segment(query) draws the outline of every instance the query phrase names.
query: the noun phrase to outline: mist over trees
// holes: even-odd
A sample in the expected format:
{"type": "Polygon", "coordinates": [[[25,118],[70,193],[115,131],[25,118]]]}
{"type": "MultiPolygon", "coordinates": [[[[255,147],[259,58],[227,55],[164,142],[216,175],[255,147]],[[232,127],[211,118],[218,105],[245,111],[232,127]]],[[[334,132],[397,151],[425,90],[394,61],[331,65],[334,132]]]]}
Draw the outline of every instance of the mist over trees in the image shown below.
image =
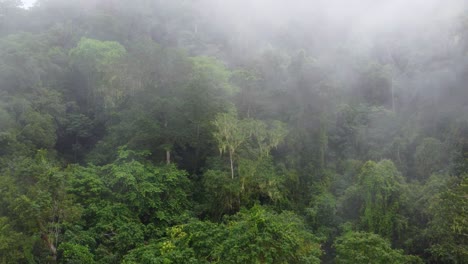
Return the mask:
{"type": "Polygon", "coordinates": [[[467,263],[468,249],[468,6],[463,0],[410,0],[354,1],[334,0],[297,1],[141,0],[39,0],[26,9],[19,0],[0,0],[0,263],[467,263]]]}

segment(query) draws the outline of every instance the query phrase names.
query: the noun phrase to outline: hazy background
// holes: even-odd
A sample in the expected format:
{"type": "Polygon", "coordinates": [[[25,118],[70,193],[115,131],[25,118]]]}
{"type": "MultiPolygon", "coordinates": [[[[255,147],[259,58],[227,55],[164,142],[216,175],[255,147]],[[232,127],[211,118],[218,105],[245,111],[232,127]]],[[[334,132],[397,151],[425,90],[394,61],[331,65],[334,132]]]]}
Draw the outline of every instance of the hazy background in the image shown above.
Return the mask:
{"type": "Polygon", "coordinates": [[[37,1],[35,0],[22,0],[24,8],[25,7],[30,7],[37,1]]]}

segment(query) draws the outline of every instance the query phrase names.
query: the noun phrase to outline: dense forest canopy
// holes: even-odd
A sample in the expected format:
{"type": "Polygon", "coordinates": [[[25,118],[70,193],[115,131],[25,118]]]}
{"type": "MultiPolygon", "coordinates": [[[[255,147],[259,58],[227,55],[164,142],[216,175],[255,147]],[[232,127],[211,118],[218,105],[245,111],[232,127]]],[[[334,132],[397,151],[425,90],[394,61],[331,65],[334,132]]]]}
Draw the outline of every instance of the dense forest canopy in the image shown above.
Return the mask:
{"type": "Polygon", "coordinates": [[[468,263],[468,5],[462,0],[355,0],[276,1],[258,0],[133,0],[40,0],[34,1],[0,0],[0,263],[457,263],[468,263]]]}

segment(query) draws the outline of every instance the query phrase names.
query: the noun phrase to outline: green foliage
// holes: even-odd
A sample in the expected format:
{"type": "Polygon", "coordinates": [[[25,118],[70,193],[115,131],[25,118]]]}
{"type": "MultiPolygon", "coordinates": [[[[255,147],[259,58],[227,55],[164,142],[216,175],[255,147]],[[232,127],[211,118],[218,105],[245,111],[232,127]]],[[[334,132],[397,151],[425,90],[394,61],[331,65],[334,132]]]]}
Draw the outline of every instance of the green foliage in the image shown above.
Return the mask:
{"type": "Polygon", "coordinates": [[[390,74],[390,70],[388,66],[377,64],[371,64],[364,68],[362,76],[363,80],[363,85],[361,89],[362,95],[368,104],[372,105],[383,105],[392,106],[392,82],[390,74]]]}
{"type": "Polygon", "coordinates": [[[334,246],[336,249],[336,263],[393,263],[423,263],[418,257],[404,255],[402,250],[392,249],[389,242],[378,235],[370,233],[360,232],[346,232],[344,235],[336,239],[334,246]]]}
{"type": "Polygon", "coordinates": [[[166,237],[158,242],[154,242],[131,251],[124,259],[124,263],[318,263],[321,250],[316,238],[305,229],[301,220],[291,212],[284,212],[280,214],[273,213],[259,206],[255,206],[250,210],[245,210],[228,219],[226,223],[221,225],[208,222],[193,221],[185,225],[177,226],[168,229],[166,237]]]}
{"type": "Polygon", "coordinates": [[[193,69],[193,76],[194,80],[201,82],[211,84],[209,85],[216,89],[221,89],[225,91],[229,94],[232,94],[236,92],[236,88],[231,85],[229,81],[231,77],[231,72],[224,66],[222,62],[213,58],[209,57],[200,56],[191,58],[192,65],[193,69]]]}
{"type": "Polygon", "coordinates": [[[0,217],[0,263],[12,263],[19,262],[25,259],[25,250],[29,250],[24,242],[25,237],[20,233],[15,231],[9,223],[11,223],[11,220],[5,217],[0,217]]]}
{"type": "Polygon", "coordinates": [[[111,192],[113,193],[114,201],[125,203],[139,216],[144,218],[146,222],[158,223],[163,225],[178,223],[187,217],[187,210],[189,206],[188,196],[189,184],[186,173],[175,168],[176,166],[158,167],[147,164],[131,159],[127,160],[129,157],[122,155],[123,151],[121,151],[121,158],[114,163],[103,167],[104,174],[103,179],[111,192]]]}
{"type": "Polygon", "coordinates": [[[63,252],[62,253],[61,263],[79,264],[80,263],[95,263],[94,258],[93,260],[93,255],[86,246],[79,245],[70,243],[62,243],[59,248],[59,250],[63,252]]]}
{"type": "Polygon", "coordinates": [[[468,203],[467,199],[468,191],[468,177],[465,173],[461,179],[454,179],[448,182],[448,189],[439,194],[431,205],[430,209],[433,217],[430,223],[430,228],[429,233],[433,242],[430,251],[435,261],[447,263],[463,263],[468,256],[468,251],[466,247],[468,243],[466,236],[468,229],[468,216],[467,207],[468,203]]]}
{"type": "Polygon", "coordinates": [[[421,143],[416,149],[415,155],[416,169],[419,177],[423,179],[428,177],[432,174],[443,168],[444,160],[444,147],[442,143],[438,140],[433,138],[425,138],[421,143]]]}
{"type": "Polygon", "coordinates": [[[53,117],[49,115],[42,115],[37,112],[27,112],[24,116],[22,121],[25,124],[19,137],[23,140],[32,142],[36,148],[41,149],[39,148],[49,149],[53,148],[56,142],[56,135],[55,133],[56,129],[54,124],[53,117]]]}
{"type": "Polygon", "coordinates": [[[332,235],[337,224],[336,214],[337,212],[337,204],[336,197],[330,193],[324,192],[314,197],[313,198],[310,205],[306,210],[306,215],[307,223],[319,234],[328,237],[332,235]]]}
{"type": "Polygon", "coordinates": [[[117,100],[122,97],[122,92],[109,85],[105,79],[105,74],[110,71],[113,64],[126,54],[125,48],[117,42],[107,41],[100,41],[94,39],[82,38],[75,48],[71,49],[69,53],[71,64],[82,73],[86,81],[87,87],[86,101],[89,107],[96,107],[98,103],[97,98],[98,97],[103,99],[105,107],[113,106],[117,100]]]}
{"type": "Polygon", "coordinates": [[[276,120],[272,122],[269,126],[265,123],[261,121],[255,120],[248,120],[251,133],[255,140],[254,140],[260,154],[260,156],[268,156],[271,150],[279,145],[284,139],[287,135],[288,131],[284,123],[276,120]]]}
{"type": "Polygon", "coordinates": [[[228,113],[224,113],[218,114],[213,122],[215,129],[213,135],[217,142],[221,154],[228,152],[231,166],[231,176],[234,180],[234,156],[241,147],[249,144],[253,147],[246,147],[247,152],[253,152],[257,155],[253,158],[257,159],[270,154],[271,149],[279,145],[287,134],[287,130],[284,124],[279,121],[274,121],[269,128],[266,123],[262,121],[251,119],[238,119],[236,108],[231,108],[228,113]]]}
{"type": "Polygon", "coordinates": [[[123,263],[181,263],[203,263],[195,258],[195,253],[193,249],[189,247],[189,241],[194,238],[188,238],[188,234],[184,232],[183,227],[177,226],[168,230],[168,236],[167,240],[138,248],[130,252],[124,259],[123,263]]]}
{"type": "Polygon", "coordinates": [[[404,220],[399,213],[400,207],[403,202],[402,197],[401,185],[403,184],[403,179],[401,175],[390,160],[384,160],[377,163],[369,161],[364,164],[358,177],[358,187],[357,191],[363,201],[362,207],[360,209],[362,214],[360,222],[364,229],[381,235],[388,238],[404,229],[404,220]]]}
{"type": "Polygon", "coordinates": [[[215,249],[214,254],[215,258],[221,263],[320,263],[321,249],[315,238],[311,234],[307,232],[301,220],[292,213],[286,212],[279,214],[272,213],[259,206],[255,206],[250,210],[241,212],[228,220],[227,224],[228,234],[226,240],[215,249]]]}
{"type": "Polygon", "coordinates": [[[57,247],[60,241],[62,232],[66,225],[79,219],[81,212],[81,207],[77,204],[73,204],[73,197],[67,191],[69,184],[69,178],[70,174],[66,171],[62,170],[58,164],[48,156],[46,151],[38,151],[34,159],[28,158],[20,159],[15,162],[16,169],[6,172],[1,176],[3,180],[2,186],[4,197],[0,202],[4,208],[4,213],[6,213],[16,220],[12,222],[16,230],[20,230],[26,241],[31,244],[41,245],[41,251],[48,252],[53,258],[57,258],[57,247]]]}
{"type": "Polygon", "coordinates": [[[107,66],[111,64],[117,59],[125,54],[125,48],[116,42],[95,40],[95,39],[82,38],[75,48],[70,50],[70,56],[73,63],[78,68],[85,73],[99,72],[103,72],[107,66]]]}
{"type": "Polygon", "coordinates": [[[238,169],[239,173],[241,204],[244,205],[249,205],[256,201],[270,202],[278,204],[285,200],[283,186],[284,180],[282,175],[278,174],[270,157],[263,157],[256,160],[240,159],[238,169]]]}
{"type": "Polygon", "coordinates": [[[227,113],[218,114],[213,122],[213,124],[216,130],[213,135],[217,142],[219,147],[220,154],[228,152],[231,165],[231,177],[234,178],[233,157],[236,153],[237,149],[247,140],[250,133],[248,123],[240,121],[237,117],[237,112],[233,109],[229,109],[231,110],[227,113]]]}
{"type": "Polygon", "coordinates": [[[209,222],[195,221],[190,221],[189,223],[172,227],[166,230],[167,236],[159,241],[150,243],[152,244],[135,249],[125,256],[124,263],[210,263],[215,262],[213,254],[214,249],[226,239],[227,232],[225,227],[221,225],[209,222]]]}
{"type": "Polygon", "coordinates": [[[54,59],[51,53],[52,50],[61,51],[60,47],[53,47],[56,46],[43,36],[40,36],[28,33],[21,33],[19,34],[12,34],[4,38],[0,38],[0,79],[2,82],[3,91],[7,91],[16,93],[34,90],[38,87],[55,87],[56,80],[61,80],[66,72],[66,63],[61,62],[54,59]]]}
{"type": "MultiPolygon", "coordinates": [[[[467,11],[457,7],[440,19],[431,19],[406,27],[404,18],[389,31],[386,23],[376,23],[371,27],[354,27],[358,9],[347,9],[345,23],[325,14],[326,4],[308,3],[314,14],[293,11],[305,7],[298,3],[292,10],[286,4],[244,0],[214,1],[41,0],[31,9],[24,9],[18,0],[0,0],[0,263],[333,263],[335,254],[337,263],[417,263],[418,259],[402,254],[414,254],[429,263],[464,263],[467,257],[466,173],[468,166],[467,64],[468,30],[466,17],[454,13],[467,11]],[[352,231],[337,238],[341,225],[352,231]]],[[[414,19],[427,13],[425,3],[420,3],[422,11],[414,19]]],[[[378,15],[382,7],[380,2],[373,6],[378,15]]]]}
{"type": "Polygon", "coordinates": [[[203,175],[203,179],[204,195],[207,202],[207,205],[205,209],[208,212],[212,219],[220,220],[224,214],[229,213],[236,212],[240,207],[240,203],[239,199],[240,191],[241,186],[239,181],[232,181],[227,173],[219,170],[207,170],[203,175]]]}

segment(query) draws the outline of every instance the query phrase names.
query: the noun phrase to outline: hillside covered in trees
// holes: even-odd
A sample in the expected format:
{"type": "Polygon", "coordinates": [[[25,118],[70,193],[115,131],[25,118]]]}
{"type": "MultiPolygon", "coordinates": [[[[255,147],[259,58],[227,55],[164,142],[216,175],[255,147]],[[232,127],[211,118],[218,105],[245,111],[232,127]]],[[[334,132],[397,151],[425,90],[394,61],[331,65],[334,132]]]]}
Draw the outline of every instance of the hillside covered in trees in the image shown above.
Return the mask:
{"type": "Polygon", "coordinates": [[[273,263],[468,263],[468,7],[463,1],[421,0],[350,1],[180,0],[38,0],[31,8],[24,8],[19,0],[0,0],[0,263],[273,263]]]}

